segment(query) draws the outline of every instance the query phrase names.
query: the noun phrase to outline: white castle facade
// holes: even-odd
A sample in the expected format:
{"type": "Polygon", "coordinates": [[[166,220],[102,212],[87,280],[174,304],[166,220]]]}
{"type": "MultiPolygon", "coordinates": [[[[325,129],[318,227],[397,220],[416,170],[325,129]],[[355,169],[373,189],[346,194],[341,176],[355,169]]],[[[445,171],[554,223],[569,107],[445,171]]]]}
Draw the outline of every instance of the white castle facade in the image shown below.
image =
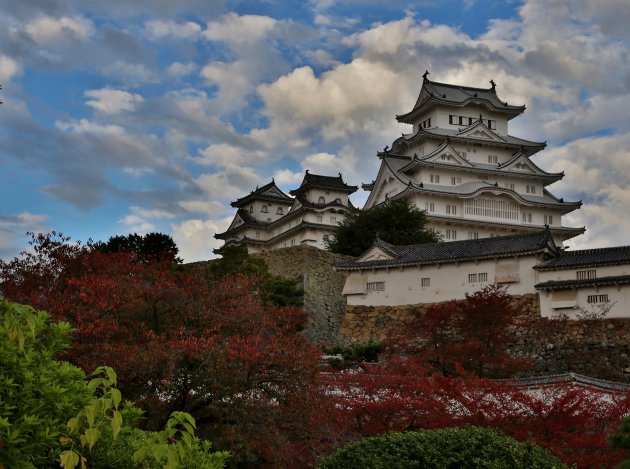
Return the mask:
{"type": "MultiPolygon", "coordinates": [[[[363,210],[368,210],[391,199],[406,198],[427,213],[428,227],[442,234],[443,243],[412,246],[393,246],[378,240],[371,249],[355,260],[337,266],[349,273],[343,293],[351,305],[396,305],[438,302],[461,298],[489,283],[504,284],[511,294],[539,293],[543,317],[562,313],[574,318],[587,311],[608,311],[608,317],[630,317],[630,247],[571,251],[562,248],[563,241],[582,234],[586,228],[563,226],[561,217],[581,207],[580,201],[567,201],[552,194],[546,187],[563,178],[564,173],[548,173],[532,162],[531,157],[546,147],[545,142],[533,142],[509,134],[509,122],[524,112],[526,106],[509,104],[498,97],[493,80],[488,89],[433,82],[425,72],[419,95],[411,111],[395,118],[413,127],[411,133],[404,134],[378,154],[381,164],[375,180],[361,186],[370,193],[363,210]]],[[[347,197],[358,188],[346,184],[341,177],[312,175],[307,172],[300,187],[286,196],[273,182],[232,203],[238,210],[228,231],[214,236],[231,244],[245,245],[252,253],[305,243],[322,249],[346,213],[356,210],[347,197]]]]}

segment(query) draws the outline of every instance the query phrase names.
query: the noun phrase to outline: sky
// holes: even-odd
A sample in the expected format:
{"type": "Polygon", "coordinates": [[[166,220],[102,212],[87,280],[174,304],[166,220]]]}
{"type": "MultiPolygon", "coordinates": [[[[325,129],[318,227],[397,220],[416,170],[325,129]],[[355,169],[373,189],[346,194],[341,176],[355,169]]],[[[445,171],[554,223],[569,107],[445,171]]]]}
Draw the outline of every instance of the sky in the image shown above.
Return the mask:
{"type": "MultiPolygon", "coordinates": [[[[285,192],[298,186],[307,168],[313,173],[331,175],[341,172],[347,183],[357,185],[374,179],[380,163],[375,153],[411,129],[393,118],[412,109],[426,69],[434,81],[484,87],[495,80],[500,98],[527,107],[526,113],[510,122],[510,134],[549,145],[532,160],[550,172],[565,171],[565,178],[549,188],[556,196],[584,202],[582,208],[562,218],[565,226],[586,226],[587,233],[566,243],[573,249],[630,244],[630,29],[630,3],[626,0],[425,0],[407,1],[345,0],[232,0],[0,0],[0,248],[0,259],[8,260],[27,247],[27,232],[61,232],[75,240],[104,240],[117,234],[160,232],[172,235],[185,262],[208,259],[221,243],[212,236],[226,229],[235,212],[228,203],[273,179],[285,192]]],[[[360,207],[369,194],[361,189],[351,199],[360,207]]]]}

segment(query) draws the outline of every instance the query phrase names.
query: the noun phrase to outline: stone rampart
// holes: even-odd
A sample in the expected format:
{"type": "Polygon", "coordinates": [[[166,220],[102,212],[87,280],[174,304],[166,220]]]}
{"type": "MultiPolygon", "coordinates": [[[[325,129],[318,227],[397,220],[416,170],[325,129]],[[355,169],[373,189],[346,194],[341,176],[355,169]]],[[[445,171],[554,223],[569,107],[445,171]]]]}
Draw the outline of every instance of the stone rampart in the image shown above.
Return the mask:
{"type": "Polygon", "coordinates": [[[270,273],[299,281],[304,290],[304,310],[309,314],[309,321],[305,332],[311,341],[316,343],[335,344],[340,325],[344,316],[345,300],[341,293],[347,276],[345,272],[335,271],[332,267],[334,263],[349,259],[350,257],[304,245],[280,249],[251,255],[264,260],[269,269],[270,273]]]}
{"type": "MultiPolygon", "coordinates": [[[[512,356],[532,359],[532,375],[541,375],[573,372],[599,378],[630,382],[630,319],[566,320],[544,318],[540,317],[539,298],[537,294],[514,297],[523,307],[523,315],[517,318],[513,327],[514,339],[509,349],[512,356]]],[[[338,341],[347,344],[368,342],[369,340],[382,341],[394,330],[402,326],[417,314],[424,314],[430,304],[395,306],[347,306],[338,334],[338,341]]]]}

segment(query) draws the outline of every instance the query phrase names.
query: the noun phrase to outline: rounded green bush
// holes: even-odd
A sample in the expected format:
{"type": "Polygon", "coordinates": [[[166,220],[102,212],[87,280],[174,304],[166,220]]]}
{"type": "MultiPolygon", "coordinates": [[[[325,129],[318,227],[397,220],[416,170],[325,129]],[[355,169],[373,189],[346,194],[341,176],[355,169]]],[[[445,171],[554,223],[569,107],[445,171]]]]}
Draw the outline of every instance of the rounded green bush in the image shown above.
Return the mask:
{"type": "Polygon", "coordinates": [[[470,469],[477,468],[500,469],[543,469],[567,468],[559,459],[547,453],[540,447],[530,442],[519,442],[493,429],[469,426],[462,428],[451,428],[410,432],[395,432],[379,436],[371,437],[352,443],[326,458],[319,469],[444,469],[470,469]]]}

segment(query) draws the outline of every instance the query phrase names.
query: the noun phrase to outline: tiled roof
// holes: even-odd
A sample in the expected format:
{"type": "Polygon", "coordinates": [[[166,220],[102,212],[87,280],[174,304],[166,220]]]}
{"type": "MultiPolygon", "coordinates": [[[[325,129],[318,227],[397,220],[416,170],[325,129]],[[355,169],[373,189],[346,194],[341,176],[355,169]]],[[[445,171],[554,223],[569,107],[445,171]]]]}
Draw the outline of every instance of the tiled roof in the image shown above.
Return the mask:
{"type": "Polygon", "coordinates": [[[542,142],[536,142],[523,139],[509,135],[498,134],[502,141],[497,141],[485,139],[480,137],[459,135],[460,130],[454,129],[435,127],[437,128],[421,129],[415,134],[413,134],[406,139],[409,139],[422,134],[438,137],[450,137],[453,141],[462,140],[467,140],[488,143],[494,143],[498,145],[502,145],[507,144],[511,146],[520,146],[541,148],[546,146],[546,143],[542,142]]]}
{"type": "Polygon", "coordinates": [[[536,284],[535,288],[543,290],[549,290],[566,289],[575,287],[588,286],[595,287],[615,285],[623,285],[630,284],[630,275],[622,275],[618,276],[612,276],[589,279],[552,280],[536,284]]]}
{"type": "Polygon", "coordinates": [[[240,207],[254,200],[261,200],[278,203],[291,204],[293,199],[280,190],[276,185],[273,178],[271,182],[253,191],[248,195],[238,199],[230,204],[232,207],[240,207]],[[272,190],[273,188],[273,193],[265,193],[272,190]]]}
{"type": "Polygon", "coordinates": [[[296,195],[308,189],[316,187],[318,188],[331,189],[351,193],[355,192],[358,188],[357,186],[349,186],[344,182],[341,173],[337,177],[311,174],[307,169],[303,180],[299,188],[290,191],[290,195],[296,195]]]}
{"type": "Polygon", "coordinates": [[[431,102],[448,105],[457,106],[462,106],[471,102],[483,102],[489,105],[497,111],[503,111],[516,116],[525,110],[525,106],[518,106],[510,105],[506,102],[500,100],[497,95],[493,84],[492,88],[479,88],[435,82],[427,79],[425,74],[421,91],[412,111],[403,115],[396,116],[397,121],[411,123],[414,112],[431,102]]]}
{"type": "Polygon", "coordinates": [[[520,387],[531,388],[535,388],[567,384],[572,383],[579,386],[587,387],[605,391],[621,392],[625,393],[630,391],[630,384],[599,379],[586,376],[574,373],[565,373],[561,374],[501,380],[496,381],[505,382],[520,387]]]}
{"type": "Polygon", "coordinates": [[[599,266],[621,264],[630,264],[630,246],[620,246],[615,247],[580,250],[562,250],[559,256],[553,259],[535,266],[534,268],[542,271],[567,269],[576,267],[599,266]]]}
{"type": "Polygon", "coordinates": [[[458,171],[476,174],[495,175],[508,176],[520,178],[540,180],[545,181],[546,184],[550,184],[563,178],[563,173],[547,173],[541,170],[541,173],[531,173],[519,171],[503,170],[502,165],[473,162],[469,165],[464,166],[455,164],[449,162],[435,161],[428,161],[428,157],[422,158],[417,158],[409,163],[403,170],[406,171],[416,166],[435,167],[439,167],[458,170],[458,171]]]}
{"type": "Polygon", "coordinates": [[[224,239],[231,236],[247,227],[264,227],[272,223],[258,220],[251,216],[247,210],[243,209],[238,209],[235,218],[240,217],[244,223],[231,229],[229,229],[222,233],[217,233],[213,236],[217,239],[224,239]]]}
{"type": "Polygon", "coordinates": [[[361,262],[353,261],[338,264],[336,267],[342,270],[358,270],[382,267],[444,263],[478,259],[515,256],[541,252],[545,251],[553,253],[557,250],[550,232],[547,228],[534,233],[512,235],[469,240],[402,246],[394,246],[377,239],[373,245],[391,254],[394,259],[361,262]]]}

